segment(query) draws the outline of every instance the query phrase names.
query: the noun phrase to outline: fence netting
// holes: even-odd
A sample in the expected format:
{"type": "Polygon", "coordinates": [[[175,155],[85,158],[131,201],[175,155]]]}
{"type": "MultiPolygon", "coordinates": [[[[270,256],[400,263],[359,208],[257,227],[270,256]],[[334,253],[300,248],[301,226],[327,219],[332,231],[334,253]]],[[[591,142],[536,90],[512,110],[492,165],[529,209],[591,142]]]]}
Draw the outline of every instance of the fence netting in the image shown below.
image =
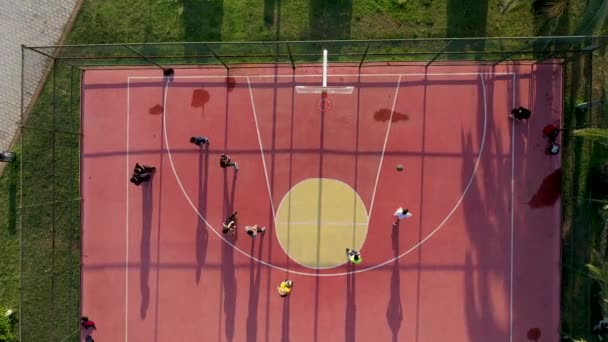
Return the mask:
{"type": "Polygon", "coordinates": [[[529,63],[563,63],[565,100],[563,161],[562,294],[562,332],[564,336],[596,340],[592,325],[607,313],[602,311],[603,284],[591,276],[586,265],[590,263],[601,265],[606,258],[606,237],[608,233],[604,218],[608,218],[608,147],[602,143],[574,136],[571,130],[589,127],[608,127],[605,74],[607,70],[606,45],[608,37],[577,36],[573,37],[551,37],[372,40],[366,41],[204,42],[141,44],[76,45],[56,47],[24,47],[22,79],[23,107],[20,150],[21,180],[21,202],[19,216],[21,227],[21,305],[19,322],[21,341],[79,341],[81,251],[80,246],[80,140],[81,136],[80,113],[81,73],[88,67],[137,67],[162,68],[203,65],[229,69],[267,64],[294,68],[322,61],[322,49],[328,49],[330,63],[348,63],[362,67],[385,62],[416,62],[427,66],[457,64],[465,60],[490,65],[522,61],[529,63]]]}
{"type": "Polygon", "coordinates": [[[21,203],[20,207],[21,239],[21,293],[19,323],[20,341],[79,341],[80,289],[80,193],[79,189],[80,131],[80,70],[49,56],[45,56],[28,49],[24,49],[23,60],[23,80],[24,104],[32,97],[36,99],[24,113],[22,121],[19,158],[21,167],[21,203]]]}

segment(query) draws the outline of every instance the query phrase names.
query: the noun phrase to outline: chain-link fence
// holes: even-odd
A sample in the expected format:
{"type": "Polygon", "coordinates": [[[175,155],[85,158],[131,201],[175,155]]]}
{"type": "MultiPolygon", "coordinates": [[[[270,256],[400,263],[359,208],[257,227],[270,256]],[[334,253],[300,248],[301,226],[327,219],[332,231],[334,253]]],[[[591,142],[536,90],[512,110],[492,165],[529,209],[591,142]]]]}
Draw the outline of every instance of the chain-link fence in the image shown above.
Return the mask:
{"type": "Polygon", "coordinates": [[[519,38],[419,39],[355,41],[231,42],[85,45],[23,48],[22,99],[24,105],[22,109],[21,146],[21,288],[20,335],[22,341],[59,341],[78,340],[80,308],[80,189],[79,185],[80,147],[80,90],[81,72],[87,68],[105,66],[168,68],[192,65],[206,65],[229,69],[270,63],[296,69],[300,65],[321,62],[323,49],[328,49],[331,63],[349,63],[360,67],[387,62],[412,62],[428,66],[458,64],[464,61],[472,61],[489,66],[517,61],[536,63],[563,63],[565,69],[564,90],[565,96],[563,192],[564,223],[563,234],[562,330],[565,335],[593,339],[593,320],[600,317],[598,283],[590,277],[585,264],[594,261],[591,250],[606,253],[599,243],[603,225],[598,213],[608,192],[589,183],[591,156],[608,155],[605,147],[572,136],[570,129],[594,126],[607,127],[604,98],[599,86],[606,67],[605,50],[608,37],[571,36],[567,37],[523,37],[519,38]]]}
{"type": "Polygon", "coordinates": [[[606,334],[597,329],[598,322],[608,315],[608,284],[591,274],[587,265],[594,265],[608,275],[608,252],[607,248],[608,228],[608,161],[608,144],[604,141],[574,136],[573,131],[577,129],[590,128],[608,128],[608,109],[606,100],[608,64],[608,57],[605,44],[600,44],[596,50],[592,53],[575,56],[566,64],[564,134],[563,185],[562,274],[562,332],[572,338],[583,338],[589,341],[600,341],[600,335],[606,340],[606,334]]]}
{"type": "Polygon", "coordinates": [[[28,109],[23,111],[20,146],[21,180],[21,237],[21,273],[20,282],[21,292],[19,325],[21,341],[50,341],[79,340],[80,266],[80,197],[79,193],[80,127],[80,70],[49,56],[42,55],[29,49],[23,49],[23,75],[22,90],[24,104],[31,98],[36,99],[28,109]]]}

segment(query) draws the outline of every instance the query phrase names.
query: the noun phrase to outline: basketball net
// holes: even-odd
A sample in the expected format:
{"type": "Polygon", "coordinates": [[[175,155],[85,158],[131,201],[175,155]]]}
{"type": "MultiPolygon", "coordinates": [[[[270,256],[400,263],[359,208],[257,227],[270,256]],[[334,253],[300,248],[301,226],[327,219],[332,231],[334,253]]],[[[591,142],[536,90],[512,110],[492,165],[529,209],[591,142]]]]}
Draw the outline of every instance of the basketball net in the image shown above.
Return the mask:
{"type": "Polygon", "coordinates": [[[354,86],[332,87],[327,87],[328,69],[328,52],[324,48],[323,53],[322,83],[322,87],[316,86],[296,86],[296,93],[321,94],[325,96],[328,94],[353,94],[354,86]]]}

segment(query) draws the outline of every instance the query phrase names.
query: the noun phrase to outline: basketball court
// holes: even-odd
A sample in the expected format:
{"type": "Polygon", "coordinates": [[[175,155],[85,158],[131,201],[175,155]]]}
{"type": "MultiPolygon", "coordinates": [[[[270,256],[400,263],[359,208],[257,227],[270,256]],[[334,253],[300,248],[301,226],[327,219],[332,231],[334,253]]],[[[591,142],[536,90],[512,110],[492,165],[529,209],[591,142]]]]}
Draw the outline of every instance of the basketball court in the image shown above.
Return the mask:
{"type": "Polygon", "coordinates": [[[559,339],[560,243],[560,203],[550,190],[559,185],[560,157],[544,155],[543,127],[562,118],[562,66],[557,62],[544,64],[522,63],[490,67],[468,62],[458,66],[404,64],[356,66],[311,64],[296,68],[268,65],[230,69],[204,68],[176,69],[173,77],[164,77],[158,69],[88,69],[82,81],[82,311],[98,324],[93,338],[106,341],[523,341],[539,334],[539,342],[559,339]],[[129,182],[135,162],[157,167],[152,180],[138,187],[129,182]],[[222,235],[222,223],[233,211],[238,211],[237,235],[222,235]],[[518,105],[532,109],[530,122],[514,122],[507,116],[518,105]],[[393,229],[393,211],[402,206],[414,213],[393,229]],[[356,266],[347,263],[345,248],[360,250],[364,261],[356,266]],[[280,298],[276,287],[286,278],[295,282],[288,298],[280,298]],[[227,154],[239,165],[239,171],[219,167],[219,154],[227,154]],[[209,137],[210,147],[202,150],[189,142],[191,136],[209,137]],[[252,240],[243,227],[256,224],[268,230],[252,240]],[[324,80],[333,93],[315,91],[324,80]]]}

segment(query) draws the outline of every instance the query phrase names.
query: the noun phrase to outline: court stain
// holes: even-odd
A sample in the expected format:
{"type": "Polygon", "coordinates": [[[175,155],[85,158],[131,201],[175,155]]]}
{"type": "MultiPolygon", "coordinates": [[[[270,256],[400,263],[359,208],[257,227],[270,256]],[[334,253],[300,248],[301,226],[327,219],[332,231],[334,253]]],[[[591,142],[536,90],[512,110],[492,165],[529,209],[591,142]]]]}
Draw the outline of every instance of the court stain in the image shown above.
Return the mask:
{"type": "MultiPolygon", "coordinates": [[[[375,112],[374,117],[375,120],[385,122],[391,119],[391,109],[386,108],[382,108],[375,112]]],[[[409,120],[409,116],[405,114],[395,111],[394,112],[392,116],[392,122],[405,121],[409,120]]]]}
{"type": "Polygon", "coordinates": [[[346,262],[346,248],[358,250],[363,246],[368,232],[368,215],[366,207],[361,198],[354,189],[344,182],[335,179],[319,178],[311,178],[298,183],[287,192],[279,204],[276,215],[276,235],[281,246],[287,255],[294,261],[303,266],[314,269],[325,269],[340,266],[346,262]]]}
{"type": "Polygon", "coordinates": [[[159,104],[158,104],[154,106],[152,106],[149,110],[149,114],[155,115],[159,115],[163,113],[163,106],[159,104]]]}
{"type": "Polygon", "coordinates": [[[561,190],[562,179],[561,168],[556,170],[544,178],[540,186],[537,191],[528,202],[529,208],[535,209],[554,206],[557,202],[561,194],[561,190]]]}

